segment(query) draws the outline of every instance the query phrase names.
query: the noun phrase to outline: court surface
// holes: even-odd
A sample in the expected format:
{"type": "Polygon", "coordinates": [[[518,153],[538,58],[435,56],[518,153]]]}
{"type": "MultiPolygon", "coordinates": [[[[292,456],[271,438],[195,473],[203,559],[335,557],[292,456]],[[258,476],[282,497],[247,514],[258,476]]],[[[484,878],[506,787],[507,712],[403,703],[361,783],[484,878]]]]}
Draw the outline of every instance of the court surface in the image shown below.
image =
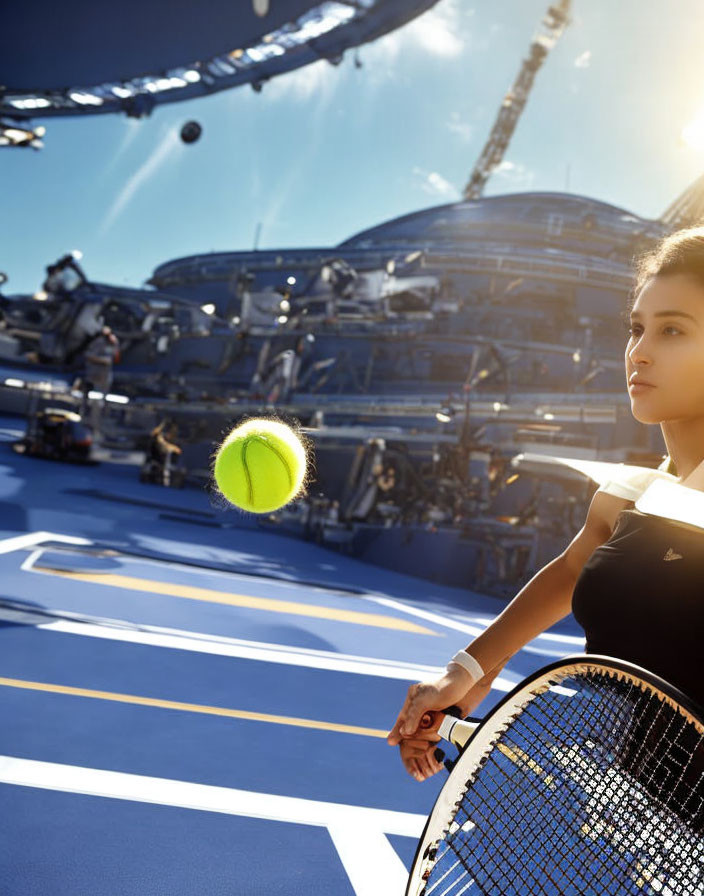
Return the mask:
{"type": "MultiPolygon", "coordinates": [[[[385,741],[410,683],[434,675],[502,610],[504,602],[463,589],[447,588],[367,565],[318,545],[243,526],[238,513],[213,507],[206,492],[171,490],[138,483],[136,468],[119,464],[79,467],[17,456],[9,443],[24,429],[19,421],[5,419],[0,427],[0,806],[0,892],[9,896],[108,894],[308,894],[312,896],[402,896],[417,841],[445,774],[419,785],[405,773],[397,753],[385,741]]],[[[528,673],[557,658],[584,649],[580,629],[571,618],[527,646],[507,666],[477,713],[483,714],[528,673]]]]}

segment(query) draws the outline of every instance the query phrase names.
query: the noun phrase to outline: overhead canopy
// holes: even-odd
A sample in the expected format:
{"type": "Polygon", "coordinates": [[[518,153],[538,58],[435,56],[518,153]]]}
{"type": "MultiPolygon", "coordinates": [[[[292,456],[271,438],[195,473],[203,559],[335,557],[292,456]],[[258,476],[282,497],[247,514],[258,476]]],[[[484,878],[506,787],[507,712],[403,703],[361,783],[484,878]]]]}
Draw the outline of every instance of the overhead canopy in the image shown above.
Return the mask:
{"type": "Polygon", "coordinates": [[[85,0],[28,0],[4,6],[0,45],[0,114],[21,118],[117,111],[139,116],[148,113],[155,103],[180,100],[248,82],[258,85],[274,75],[325,58],[336,64],[346,49],[374,39],[398,27],[433,6],[436,0],[269,0],[265,15],[256,14],[255,6],[266,9],[267,0],[122,0],[114,5],[85,0]]]}
{"type": "Polygon", "coordinates": [[[93,0],[63,0],[59,3],[42,0],[5,4],[0,42],[0,82],[9,89],[82,87],[120,80],[151,72],[158,72],[228,52],[238,47],[254,44],[266,33],[296,19],[317,4],[308,0],[273,0],[266,18],[259,17],[248,0],[148,0],[121,0],[115,3],[100,3],[93,0]]]}

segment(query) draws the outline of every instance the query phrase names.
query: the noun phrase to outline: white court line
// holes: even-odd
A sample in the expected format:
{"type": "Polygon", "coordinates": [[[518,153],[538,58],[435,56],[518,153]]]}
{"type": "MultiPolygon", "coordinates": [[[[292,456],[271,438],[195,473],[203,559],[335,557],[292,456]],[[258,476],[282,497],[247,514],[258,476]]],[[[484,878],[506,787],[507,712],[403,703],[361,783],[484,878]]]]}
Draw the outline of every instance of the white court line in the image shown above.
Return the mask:
{"type": "MultiPolygon", "coordinates": [[[[231,572],[218,569],[211,569],[159,559],[122,554],[118,553],[118,557],[130,562],[140,563],[157,566],[167,566],[171,569],[182,569],[193,574],[203,572],[209,576],[233,578],[249,581],[253,578],[260,578],[268,583],[282,588],[303,587],[310,590],[347,596],[347,592],[338,591],[333,587],[318,585],[304,586],[294,580],[290,581],[277,578],[243,576],[235,570],[231,572]]],[[[442,626],[465,632],[474,636],[481,634],[484,629],[437,614],[415,608],[396,600],[380,596],[355,592],[352,596],[362,598],[438,624],[442,626]]],[[[91,540],[78,537],[66,536],[48,532],[38,531],[0,541],[0,553],[8,553],[21,549],[38,545],[47,540],[82,546],[92,546],[91,540]]],[[[577,646],[583,645],[584,638],[545,632],[539,635],[538,639],[551,640],[577,646]]],[[[39,547],[22,562],[21,570],[32,571],[34,565],[48,547],[39,547]]],[[[481,623],[490,624],[495,617],[474,617],[481,623]]]]}
{"type": "MultiPolygon", "coordinates": [[[[175,649],[207,654],[364,675],[415,682],[442,674],[444,667],[411,663],[273,644],[149,626],[129,627],[116,620],[100,624],[62,619],[35,625],[40,629],[52,632],[175,649]]],[[[31,612],[9,608],[0,610],[0,620],[31,623],[31,612]]]]}
{"type": "Polygon", "coordinates": [[[79,537],[67,536],[45,531],[38,531],[33,533],[29,533],[0,540],[0,554],[10,553],[18,550],[37,545],[44,541],[51,541],[69,544],[85,546],[93,544],[90,540],[79,537]]]}
{"type": "MultiPolygon", "coordinates": [[[[132,553],[123,553],[117,547],[109,558],[128,564],[150,566],[175,571],[180,570],[191,575],[225,579],[230,583],[234,580],[250,584],[254,581],[265,585],[288,590],[295,588],[304,589],[308,592],[319,592],[345,598],[364,598],[364,592],[350,591],[330,585],[308,583],[293,579],[285,579],[280,576],[269,576],[265,573],[243,574],[234,567],[230,570],[180,562],[174,560],[144,556],[132,553]]],[[[54,546],[45,546],[34,552],[32,565],[27,565],[27,571],[33,571],[32,566],[44,551],[52,550],[54,546]]],[[[90,552],[80,552],[85,556],[96,556],[90,552]]],[[[53,537],[49,540],[62,540],[57,537],[53,537]]],[[[85,545],[92,545],[92,542],[86,541],[85,545]]]]}
{"type": "MultiPolygon", "coordinates": [[[[416,682],[442,674],[445,667],[391,661],[366,657],[359,657],[323,651],[305,651],[299,648],[213,637],[204,634],[140,625],[139,630],[69,622],[65,620],[38,625],[42,629],[94,637],[229,656],[330,670],[370,675],[416,682]]],[[[476,635],[484,630],[430,612],[413,608],[395,600],[369,595],[360,595],[366,600],[435,622],[440,625],[476,635]]],[[[61,540],[64,536],[54,536],[50,533],[39,532],[6,541],[17,543],[12,549],[31,546],[44,539],[61,540]]],[[[491,684],[491,689],[507,693],[518,683],[499,675],[491,684]]],[[[45,549],[37,548],[22,563],[22,570],[34,572],[33,565],[45,549]]],[[[90,544],[84,540],[65,537],[65,541],[90,544]]],[[[110,620],[116,626],[120,626],[120,620],[110,620]]],[[[7,619],[10,609],[1,614],[7,619]]]]}
{"type": "MultiPolygon", "coordinates": [[[[573,636],[546,632],[542,632],[535,640],[541,639],[554,641],[577,646],[583,645],[585,638],[582,636],[573,636]]],[[[490,625],[496,618],[496,616],[483,616],[475,615],[470,618],[485,626],[490,625]]],[[[453,618],[459,619],[464,617],[458,616],[453,618]]]]}
{"type": "Polygon", "coordinates": [[[476,637],[484,632],[484,627],[475,626],[425,610],[410,606],[399,601],[390,598],[367,595],[366,599],[382,606],[385,606],[416,617],[424,619],[453,630],[467,633],[476,637]]]}
{"type": "MultiPolygon", "coordinates": [[[[410,606],[393,599],[368,595],[366,599],[387,607],[456,631],[460,631],[476,637],[485,631],[486,626],[473,625],[429,611],[410,606]]],[[[564,654],[539,647],[536,642],[542,639],[560,642],[575,648],[583,648],[586,640],[582,637],[551,633],[542,633],[522,648],[521,651],[542,655],[560,656],[564,654]]],[[[518,681],[511,683],[499,677],[492,683],[492,687],[501,690],[507,690],[516,685],[518,681]],[[508,683],[511,687],[503,687],[508,683]]],[[[497,617],[477,617],[479,621],[489,624],[497,617]]]]}
{"type": "MultiPolygon", "coordinates": [[[[449,617],[416,608],[390,598],[360,592],[351,594],[321,585],[303,585],[299,582],[261,576],[243,576],[234,570],[230,572],[217,569],[212,569],[147,557],[143,558],[119,554],[124,561],[156,566],[167,566],[171,569],[182,569],[191,574],[204,574],[211,576],[250,581],[255,578],[272,585],[286,589],[305,587],[308,591],[317,591],[329,594],[356,597],[412,615],[457,631],[462,631],[475,637],[482,633],[484,629],[449,617]]],[[[88,540],[44,532],[39,532],[0,541],[0,554],[37,544],[45,540],[59,541],[72,544],[87,545],[93,544],[88,540]]],[[[546,632],[537,636],[536,640],[543,639],[568,644],[574,647],[583,647],[585,638],[546,632]]],[[[29,555],[21,565],[22,570],[36,572],[33,567],[47,547],[40,547],[29,555]]],[[[490,624],[495,617],[476,617],[480,623],[490,624]]],[[[528,652],[541,652],[538,648],[528,652]]]]}
{"type": "Polygon", "coordinates": [[[35,563],[41,556],[45,549],[41,547],[30,552],[21,564],[20,569],[26,572],[34,572],[33,567],[35,563]]]}
{"type": "MultiPolygon", "coordinates": [[[[408,606],[393,599],[369,596],[366,598],[380,605],[395,609],[457,631],[461,631],[476,637],[483,632],[484,628],[469,625],[431,612],[408,606]]],[[[491,689],[507,692],[513,689],[520,680],[513,681],[499,675],[491,684],[491,689]]]]}
{"type": "MultiPolygon", "coordinates": [[[[307,663],[302,662],[298,649],[272,647],[281,651],[276,658],[269,657],[256,647],[240,643],[239,651],[250,651],[246,657],[244,652],[230,653],[214,649],[207,650],[175,643],[167,643],[168,637],[184,638],[183,634],[167,630],[161,635],[163,641],[157,644],[157,640],[146,640],[150,636],[145,633],[144,640],[139,640],[132,632],[129,636],[114,633],[112,629],[108,635],[103,627],[96,627],[95,631],[75,630],[70,633],[101,637],[167,647],[175,647],[232,656],[320,668],[414,681],[423,680],[429,675],[436,676],[444,671],[443,667],[398,663],[387,666],[387,661],[361,657],[352,658],[352,665],[349,656],[332,654],[325,657],[326,652],[317,652],[317,664],[312,651],[307,663]],[[366,671],[360,666],[353,667],[358,660],[370,663],[366,671]],[[386,674],[379,671],[385,668],[386,674]]],[[[428,611],[409,606],[394,599],[371,595],[360,595],[364,599],[457,631],[462,631],[475,637],[482,633],[484,629],[428,611]]],[[[37,545],[40,541],[49,540],[74,544],[91,545],[89,540],[45,532],[37,532],[0,541],[0,554],[37,545]]],[[[500,676],[491,683],[491,689],[507,693],[519,682],[500,676]]],[[[31,553],[22,564],[22,568],[31,571],[34,564],[44,549],[40,548],[31,553]]],[[[68,631],[69,621],[38,626],[43,628],[68,631]]],[[[152,637],[157,638],[158,629],[153,629],[152,637]]],[[[195,633],[198,640],[208,637],[195,633]]],[[[563,636],[552,635],[550,639],[558,639],[563,636]]],[[[148,561],[160,564],[164,561],[148,561]]],[[[292,583],[281,583],[290,587],[292,583]]],[[[192,571],[193,567],[184,567],[192,571]]],[[[143,630],[147,627],[139,626],[143,630]]]]}
{"type": "MultiPolygon", "coordinates": [[[[0,782],[7,784],[241,816],[280,822],[324,827],[328,829],[357,896],[402,896],[408,877],[405,867],[384,834],[401,835],[417,839],[421,835],[426,819],[423,815],[282,796],[211,785],[4,756],[0,756],[0,782]],[[372,862],[382,878],[373,873],[372,862]]],[[[303,849],[299,857],[303,863],[308,860],[303,849]]]]}
{"type": "Polygon", "coordinates": [[[366,893],[370,896],[401,896],[405,891],[409,875],[400,858],[384,835],[376,830],[347,824],[343,826],[338,823],[329,826],[329,832],[355,892],[359,896],[366,893]]]}

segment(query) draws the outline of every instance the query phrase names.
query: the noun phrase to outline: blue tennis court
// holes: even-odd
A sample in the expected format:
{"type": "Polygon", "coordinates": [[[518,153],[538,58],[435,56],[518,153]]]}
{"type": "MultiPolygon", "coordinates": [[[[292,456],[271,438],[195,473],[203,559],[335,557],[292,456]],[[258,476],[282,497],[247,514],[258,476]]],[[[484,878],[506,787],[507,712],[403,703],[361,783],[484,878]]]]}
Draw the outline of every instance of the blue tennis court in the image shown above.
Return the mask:
{"type": "MultiPolygon", "coordinates": [[[[502,602],[467,590],[447,588],[363,564],[333,551],[238,524],[237,513],[214,510],[205,493],[161,489],[137,482],[133,468],[118,463],[82,468],[14,456],[7,441],[0,443],[0,498],[3,510],[0,557],[3,590],[0,608],[0,779],[3,849],[0,872],[4,890],[17,894],[76,894],[100,891],[117,894],[264,893],[374,896],[403,892],[417,841],[441,783],[440,775],[423,785],[411,780],[385,740],[409,683],[436,672],[504,607],[502,602]]],[[[529,645],[506,667],[482,710],[489,709],[514,682],[551,659],[581,649],[579,630],[568,622],[529,645]]]]}

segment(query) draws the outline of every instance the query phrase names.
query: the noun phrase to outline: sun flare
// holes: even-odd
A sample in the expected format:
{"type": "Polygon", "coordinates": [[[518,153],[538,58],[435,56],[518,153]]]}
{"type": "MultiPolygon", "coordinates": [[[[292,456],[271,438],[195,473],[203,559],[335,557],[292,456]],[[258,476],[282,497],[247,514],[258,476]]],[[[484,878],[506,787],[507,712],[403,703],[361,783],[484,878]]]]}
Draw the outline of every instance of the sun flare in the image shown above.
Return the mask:
{"type": "Polygon", "coordinates": [[[704,104],[692,120],[682,129],[682,138],[686,145],[696,150],[704,151],[704,104]]]}

